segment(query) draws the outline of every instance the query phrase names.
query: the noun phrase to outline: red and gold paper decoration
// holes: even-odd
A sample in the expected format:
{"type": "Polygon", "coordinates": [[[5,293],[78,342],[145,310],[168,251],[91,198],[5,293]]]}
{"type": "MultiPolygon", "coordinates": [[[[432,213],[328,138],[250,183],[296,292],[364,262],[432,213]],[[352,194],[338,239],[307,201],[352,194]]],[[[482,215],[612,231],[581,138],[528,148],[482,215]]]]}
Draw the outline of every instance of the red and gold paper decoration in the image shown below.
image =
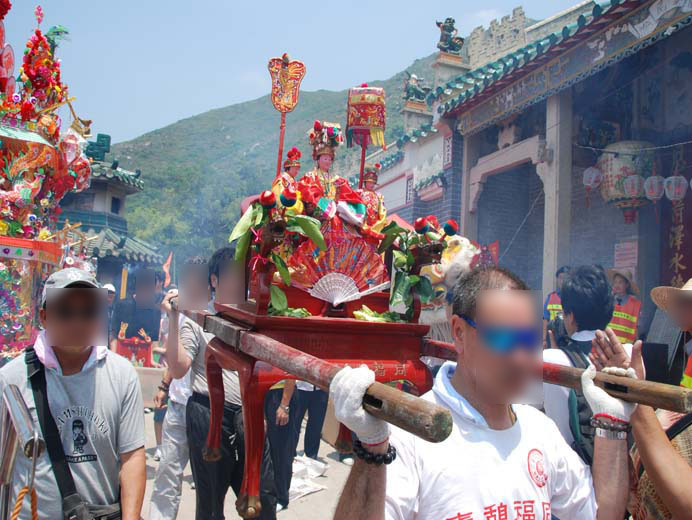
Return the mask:
{"type": "Polygon", "coordinates": [[[281,57],[276,57],[269,60],[268,64],[268,68],[272,81],[272,87],[271,96],[273,105],[279,112],[284,113],[290,112],[294,109],[298,102],[300,85],[306,73],[306,66],[300,61],[295,60],[291,61],[288,55],[285,54],[281,57]]]}
{"type": "Polygon", "coordinates": [[[384,88],[370,87],[364,84],[359,87],[349,88],[347,112],[347,126],[346,130],[347,146],[351,147],[354,143],[366,147],[370,144],[385,147],[384,135],[386,118],[385,97],[384,88]]]}

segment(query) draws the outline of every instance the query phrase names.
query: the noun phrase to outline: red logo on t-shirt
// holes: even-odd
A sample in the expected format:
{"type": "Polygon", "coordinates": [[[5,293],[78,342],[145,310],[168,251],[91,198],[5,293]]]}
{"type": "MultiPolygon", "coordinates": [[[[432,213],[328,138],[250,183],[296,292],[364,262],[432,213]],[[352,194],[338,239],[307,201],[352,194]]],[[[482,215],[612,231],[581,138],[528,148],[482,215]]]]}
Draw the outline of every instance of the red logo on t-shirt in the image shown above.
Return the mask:
{"type": "Polygon", "coordinates": [[[543,453],[537,449],[531,449],[528,454],[528,468],[531,478],[538,487],[543,487],[547,483],[548,477],[545,466],[543,453]]]}

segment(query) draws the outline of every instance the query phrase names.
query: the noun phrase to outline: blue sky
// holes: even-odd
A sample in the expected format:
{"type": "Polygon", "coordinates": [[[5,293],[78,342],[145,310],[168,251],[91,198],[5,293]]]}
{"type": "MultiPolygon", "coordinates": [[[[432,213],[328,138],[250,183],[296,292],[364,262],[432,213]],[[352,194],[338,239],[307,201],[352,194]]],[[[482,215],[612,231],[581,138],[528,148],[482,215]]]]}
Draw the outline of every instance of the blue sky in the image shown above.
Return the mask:
{"type": "MultiPolygon", "coordinates": [[[[303,90],[337,90],[376,79],[386,79],[409,65],[413,60],[434,52],[439,33],[434,20],[453,16],[462,35],[468,34],[473,28],[510,13],[515,6],[522,4],[528,18],[545,18],[575,4],[578,0],[487,0],[483,2],[440,0],[330,1],[320,2],[299,0],[279,2],[271,0],[216,1],[140,0],[43,0],[44,30],[58,23],[68,28],[72,36],[57,51],[63,63],[63,81],[68,84],[79,116],[95,120],[91,130],[111,134],[114,142],[126,140],[201,112],[252,99],[268,93],[270,86],[266,65],[269,58],[286,52],[306,63],[307,73],[302,85],[303,90]]],[[[35,26],[33,12],[36,2],[29,0],[14,0],[14,6],[5,19],[6,39],[14,47],[18,70],[26,40],[35,26]]]]}

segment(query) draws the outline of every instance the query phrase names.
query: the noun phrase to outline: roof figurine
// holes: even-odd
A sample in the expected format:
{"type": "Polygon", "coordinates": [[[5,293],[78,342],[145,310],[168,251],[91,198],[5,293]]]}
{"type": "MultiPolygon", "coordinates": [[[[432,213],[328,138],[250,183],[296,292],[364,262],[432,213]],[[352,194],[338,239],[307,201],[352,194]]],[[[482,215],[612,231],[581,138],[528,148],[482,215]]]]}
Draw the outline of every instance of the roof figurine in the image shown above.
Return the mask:
{"type": "Polygon", "coordinates": [[[447,17],[444,22],[436,22],[437,27],[440,29],[440,38],[437,47],[441,52],[447,52],[445,53],[460,55],[464,40],[462,37],[457,36],[458,32],[455,26],[455,18],[447,17]]]}

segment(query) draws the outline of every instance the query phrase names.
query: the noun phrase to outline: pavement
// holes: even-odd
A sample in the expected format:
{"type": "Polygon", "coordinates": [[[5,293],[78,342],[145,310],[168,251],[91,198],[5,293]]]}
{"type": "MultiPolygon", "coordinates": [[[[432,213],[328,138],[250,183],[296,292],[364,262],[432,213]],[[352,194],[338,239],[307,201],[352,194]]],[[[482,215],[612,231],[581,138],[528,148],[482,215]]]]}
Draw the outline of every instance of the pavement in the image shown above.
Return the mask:
{"type": "MultiPolygon", "coordinates": [[[[290,503],[288,508],[277,514],[277,520],[304,520],[308,518],[316,520],[327,520],[331,519],[345,481],[350,471],[349,467],[338,461],[337,451],[322,440],[318,457],[329,466],[324,476],[316,477],[313,481],[327,488],[290,503]],[[315,516],[316,511],[323,512],[319,516],[315,516]]],[[[145,415],[147,464],[147,487],[142,514],[142,518],[148,518],[150,494],[153,487],[153,481],[158,463],[153,460],[155,449],[155,441],[153,421],[153,414],[145,415]]],[[[181,505],[179,510],[178,519],[185,520],[194,520],[195,508],[195,490],[191,488],[192,478],[189,464],[184,471],[181,505]]],[[[235,495],[230,488],[226,498],[224,514],[227,520],[242,518],[235,511],[235,495]]],[[[302,445],[302,435],[298,447],[300,452],[302,445]]]]}

